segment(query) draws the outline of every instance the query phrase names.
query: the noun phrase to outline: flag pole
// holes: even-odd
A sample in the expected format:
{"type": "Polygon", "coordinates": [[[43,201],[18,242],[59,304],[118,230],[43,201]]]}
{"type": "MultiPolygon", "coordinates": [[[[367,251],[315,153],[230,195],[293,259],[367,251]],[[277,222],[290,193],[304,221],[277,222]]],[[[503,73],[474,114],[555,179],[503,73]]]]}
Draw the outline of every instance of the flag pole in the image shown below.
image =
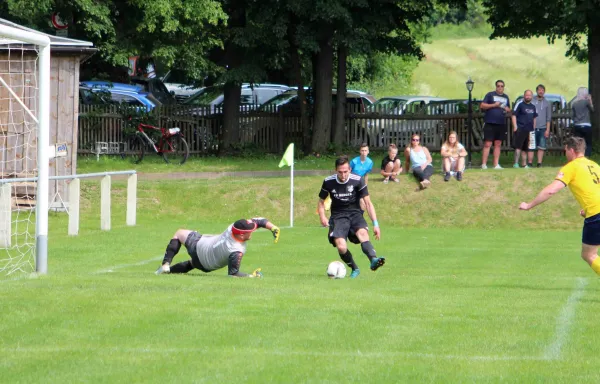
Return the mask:
{"type": "Polygon", "coordinates": [[[290,201],[290,228],[293,228],[293,224],[294,200],[294,165],[293,160],[290,167],[291,173],[290,201]]]}

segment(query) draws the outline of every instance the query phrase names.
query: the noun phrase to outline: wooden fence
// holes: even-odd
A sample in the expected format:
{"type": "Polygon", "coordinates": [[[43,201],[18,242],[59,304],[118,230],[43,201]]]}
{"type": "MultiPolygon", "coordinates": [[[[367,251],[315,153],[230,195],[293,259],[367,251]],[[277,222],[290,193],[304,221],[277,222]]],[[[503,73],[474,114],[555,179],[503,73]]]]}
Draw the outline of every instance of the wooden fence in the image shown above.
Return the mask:
{"type": "MultiPolygon", "coordinates": [[[[467,146],[468,142],[468,114],[408,115],[396,115],[381,113],[367,113],[348,110],[345,116],[345,145],[356,147],[365,141],[372,148],[386,148],[391,142],[401,147],[408,145],[412,134],[419,133],[423,144],[431,150],[439,150],[442,144],[450,131],[456,131],[460,142],[467,146]]],[[[249,146],[268,152],[279,153],[283,151],[289,142],[301,143],[302,139],[302,130],[298,113],[278,111],[269,112],[261,111],[241,111],[239,121],[239,147],[249,146]]],[[[149,116],[156,125],[166,127],[179,127],[189,145],[191,154],[201,155],[216,152],[221,138],[222,114],[215,114],[203,108],[161,107],[150,112],[149,116]]],[[[99,106],[81,105],[79,114],[78,153],[94,153],[98,143],[109,143],[119,147],[119,151],[127,151],[128,135],[123,131],[128,121],[119,106],[99,106]]],[[[548,150],[561,150],[563,139],[570,126],[570,112],[564,111],[553,114],[550,137],[548,143],[548,150]]],[[[472,147],[474,151],[480,150],[483,144],[483,113],[474,113],[472,122],[473,134],[472,147]]],[[[512,135],[508,135],[503,144],[503,150],[511,150],[512,135]]],[[[506,117],[507,132],[512,132],[510,118],[506,117]]]]}

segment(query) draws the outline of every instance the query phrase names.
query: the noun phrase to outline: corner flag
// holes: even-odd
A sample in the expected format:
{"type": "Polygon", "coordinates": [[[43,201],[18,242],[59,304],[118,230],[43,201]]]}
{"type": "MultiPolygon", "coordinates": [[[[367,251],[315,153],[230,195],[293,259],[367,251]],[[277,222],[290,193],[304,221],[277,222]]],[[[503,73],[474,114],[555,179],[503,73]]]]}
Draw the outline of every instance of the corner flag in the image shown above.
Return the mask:
{"type": "Polygon", "coordinates": [[[287,165],[287,166],[291,166],[293,165],[294,153],[294,143],[290,143],[285,152],[279,164],[280,168],[287,165]]]}
{"type": "Polygon", "coordinates": [[[293,226],[293,222],[294,200],[293,194],[294,186],[294,165],[293,167],[294,159],[294,143],[290,143],[285,152],[279,164],[280,168],[284,166],[290,166],[290,179],[291,183],[290,190],[291,188],[290,199],[290,228],[294,227],[293,226]]]}

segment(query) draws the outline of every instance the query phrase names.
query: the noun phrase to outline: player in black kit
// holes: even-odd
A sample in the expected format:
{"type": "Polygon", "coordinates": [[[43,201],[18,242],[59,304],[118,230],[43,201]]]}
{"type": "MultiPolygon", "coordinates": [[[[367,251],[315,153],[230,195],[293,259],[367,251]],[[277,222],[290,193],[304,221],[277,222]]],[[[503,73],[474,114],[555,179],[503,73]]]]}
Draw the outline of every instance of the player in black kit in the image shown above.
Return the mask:
{"type": "Polygon", "coordinates": [[[363,199],[368,214],[373,223],[374,237],[379,241],[380,235],[380,229],[378,224],[374,207],[370,200],[367,187],[362,177],[350,173],[349,160],[345,155],[335,161],[336,174],[325,178],[319,194],[318,211],[321,223],[325,227],[329,226],[328,237],[331,244],[336,247],[342,260],[352,269],[351,278],[358,277],[360,271],[348,249],[346,239],[356,244],[360,243],[362,251],[369,258],[371,270],[375,271],[385,263],[385,258],[376,256],[375,250],[369,239],[368,227],[363,215],[359,201],[363,199]],[[325,215],[324,201],[328,195],[332,199],[330,220],[325,215]]]}

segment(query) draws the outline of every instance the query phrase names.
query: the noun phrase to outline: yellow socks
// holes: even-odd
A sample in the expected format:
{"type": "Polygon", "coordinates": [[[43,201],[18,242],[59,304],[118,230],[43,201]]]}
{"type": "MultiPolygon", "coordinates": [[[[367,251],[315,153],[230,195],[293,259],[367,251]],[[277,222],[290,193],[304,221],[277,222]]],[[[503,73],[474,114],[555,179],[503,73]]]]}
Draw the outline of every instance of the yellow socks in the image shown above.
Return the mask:
{"type": "Polygon", "coordinates": [[[600,257],[597,257],[593,262],[591,265],[591,267],[596,273],[596,274],[600,275],[600,257]]]}

